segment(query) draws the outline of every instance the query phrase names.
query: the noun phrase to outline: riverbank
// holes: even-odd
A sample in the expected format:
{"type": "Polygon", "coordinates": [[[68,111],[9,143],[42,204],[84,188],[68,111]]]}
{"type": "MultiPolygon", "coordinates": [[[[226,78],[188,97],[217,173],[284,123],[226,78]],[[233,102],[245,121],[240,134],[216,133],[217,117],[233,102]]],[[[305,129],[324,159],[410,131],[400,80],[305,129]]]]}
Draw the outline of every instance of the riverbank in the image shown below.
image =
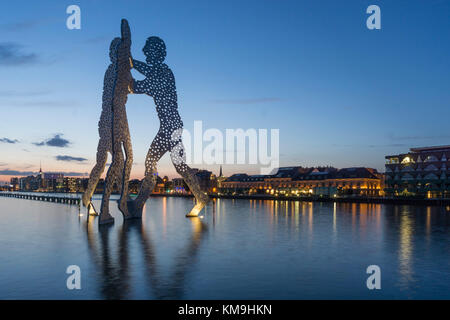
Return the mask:
{"type": "MultiPolygon", "coordinates": [[[[286,196],[260,195],[223,195],[211,194],[209,198],[216,199],[236,199],[259,200],[299,201],[310,202],[325,202],[348,203],[363,203],[384,204],[407,205],[443,206],[450,206],[450,199],[429,199],[407,198],[397,198],[375,197],[316,197],[312,196],[308,197],[286,196]]],[[[169,193],[165,194],[153,193],[150,197],[172,197],[193,198],[193,195],[187,194],[171,194],[169,193]]],[[[39,192],[23,192],[28,194],[44,194],[39,192]]],[[[0,192],[1,193],[13,193],[20,194],[21,192],[0,192]]],[[[80,195],[82,194],[67,193],[67,195],[80,195]]],[[[45,194],[52,194],[54,193],[47,192],[45,194]]],[[[101,195],[100,193],[95,195],[101,195]]],[[[133,193],[132,196],[136,196],[133,193]]]]}
{"type": "MultiPolygon", "coordinates": [[[[405,198],[396,198],[374,197],[373,198],[367,197],[311,197],[281,196],[259,195],[208,195],[214,199],[237,199],[260,200],[269,200],[292,201],[319,202],[355,203],[366,203],[389,204],[412,205],[444,206],[450,206],[450,199],[427,199],[405,198]]],[[[151,197],[193,197],[192,195],[182,194],[152,194],[151,197]]]]}

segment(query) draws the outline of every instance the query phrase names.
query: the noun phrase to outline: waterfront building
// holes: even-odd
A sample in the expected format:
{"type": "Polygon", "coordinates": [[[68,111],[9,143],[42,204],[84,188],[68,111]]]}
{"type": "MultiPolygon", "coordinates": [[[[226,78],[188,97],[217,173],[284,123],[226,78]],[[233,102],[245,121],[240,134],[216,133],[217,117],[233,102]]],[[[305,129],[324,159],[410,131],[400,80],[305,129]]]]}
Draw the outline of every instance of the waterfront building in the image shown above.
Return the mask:
{"type": "Polygon", "coordinates": [[[129,183],[128,188],[129,186],[129,193],[132,194],[137,194],[139,191],[141,185],[141,181],[138,179],[132,179],[134,180],[130,180],[129,183]]]}
{"type": "Polygon", "coordinates": [[[387,196],[410,196],[430,198],[446,198],[450,197],[450,171],[449,167],[450,151],[450,146],[437,146],[433,147],[411,148],[410,152],[402,154],[386,156],[385,173],[385,183],[386,185],[385,192],[387,196]]]}
{"type": "Polygon", "coordinates": [[[174,178],[172,181],[172,186],[174,193],[179,194],[186,194],[187,192],[187,186],[185,183],[183,178],[174,178]]]}
{"type": "Polygon", "coordinates": [[[15,177],[11,179],[12,190],[28,191],[47,192],[65,192],[64,181],[64,175],[61,173],[44,173],[41,164],[38,174],[19,178],[15,177]]]}
{"type": "Polygon", "coordinates": [[[64,175],[61,173],[40,173],[41,179],[40,191],[49,192],[67,192],[66,189],[64,181],[64,175]]]}
{"type": "Polygon", "coordinates": [[[209,194],[218,192],[217,191],[217,182],[216,175],[211,172],[212,171],[193,169],[196,171],[195,174],[199,183],[200,189],[205,192],[209,193],[209,194]]]}
{"type": "Polygon", "coordinates": [[[63,182],[62,186],[63,191],[62,192],[74,193],[79,192],[83,192],[83,190],[81,190],[82,185],[81,184],[81,179],[72,177],[63,177],[63,182]]]}
{"type": "Polygon", "coordinates": [[[221,164],[219,172],[219,176],[216,178],[217,182],[217,189],[220,190],[222,186],[222,182],[226,180],[227,178],[223,175],[222,166],[221,164]]]}
{"type": "MultiPolygon", "coordinates": [[[[217,176],[210,171],[206,170],[202,170],[195,168],[191,168],[198,181],[201,190],[210,194],[213,193],[217,193],[217,176]]],[[[174,193],[181,194],[189,194],[190,190],[182,178],[174,178],[172,181],[171,189],[174,193]]]]}
{"type": "Polygon", "coordinates": [[[41,181],[39,177],[37,176],[26,176],[28,177],[23,177],[19,178],[19,189],[22,191],[35,191],[39,189],[40,187],[41,181]]]}
{"type": "Polygon", "coordinates": [[[166,176],[164,176],[163,179],[164,188],[164,192],[169,193],[171,193],[173,189],[173,182],[169,180],[170,179],[166,176]]]}
{"type": "Polygon", "coordinates": [[[10,188],[8,188],[12,191],[18,191],[19,189],[19,178],[15,177],[14,177],[10,179],[10,188]]]}
{"type": "Polygon", "coordinates": [[[38,181],[39,188],[43,188],[44,184],[45,175],[44,174],[42,170],[42,165],[40,162],[40,169],[38,175],[35,177],[39,180],[38,181]]]}
{"type": "Polygon", "coordinates": [[[321,196],[325,197],[344,196],[378,196],[382,195],[382,176],[376,169],[360,167],[339,169],[330,167],[305,168],[300,166],[279,168],[274,175],[257,175],[237,174],[231,176],[221,183],[220,193],[231,195],[247,195],[264,194],[276,196],[321,196]]]}
{"type": "Polygon", "coordinates": [[[156,173],[156,184],[152,192],[153,193],[157,194],[161,194],[166,193],[165,187],[165,183],[164,179],[159,176],[156,173]]]}

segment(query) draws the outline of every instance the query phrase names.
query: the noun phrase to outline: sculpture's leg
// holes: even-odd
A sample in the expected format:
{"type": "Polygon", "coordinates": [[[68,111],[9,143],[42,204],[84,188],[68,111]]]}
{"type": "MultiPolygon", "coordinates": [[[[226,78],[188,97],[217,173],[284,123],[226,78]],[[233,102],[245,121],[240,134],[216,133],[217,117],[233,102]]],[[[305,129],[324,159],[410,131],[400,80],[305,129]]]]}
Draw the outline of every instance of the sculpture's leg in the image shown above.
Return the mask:
{"type": "Polygon", "coordinates": [[[108,170],[105,182],[104,192],[101,206],[99,224],[103,224],[110,223],[114,222],[114,218],[109,214],[109,202],[111,193],[113,189],[114,183],[118,178],[120,171],[123,167],[124,163],[123,154],[119,144],[117,149],[115,147],[116,151],[113,156],[112,162],[108,170]]]}
{"type": "Polygon", "coordinates": [[[181,175],[188,186],[190,190],[194,195],[196,199],[196,204],[192,210],[185,217],[197,217],[200,212],[208,202],[209,198],[207,194],[201,190],[197,179],[190,168],[185,162],[184,157],[184,153],[185,154],[183,145],[180,140],[177,145],[171,150],[171,158],[177,172],[181,175]]]}
{"type": "Polygon", "coordinates": [[[121,196],[119,202],[119,210],[123,213],[124,219],[128,219],[133,217],[129,212],[128,208],[127,203],[130,200],[128,194],[128,187],[130,174],[132,167],[133,157],[131,143],[128,133],[126,137],[124,142],[125,160],[123,171],[121,189],[121,196]]]}
{"type": "Polygon", "coordinates": [[[117,80],[115,90],[116,95],[114,99],[115,105],[115,116],[117,116],[114,121],[118,121],[117,125],[120,131],[120,148],[125,154],[125,162],[120,176],[122,180],[120,191],[121,196],[118,202],[120,211],[122,212],[124,219],[128,219],[132,217],[130,213],[127,204],[129,199],[128,194],[128,186],[133,159],[131,142],[129,129],[126,110],[127,95],[129,91],[129,85],[132,78],[130,70],[130,54],[131,36],[128,24],[126,20],[122,18],[121,31],[122,36],[117,55],[118,59],[118,63],[117,80]]]}
{"type": "Polygon", "coordinates": [[[87,214],[93,216],[98,216],[98,214],[93,205],[91,201],[87,206],[87,214]]]}
{"type": "Polygon", "coordinates": [[[142,215],[142,211],[145,203],[149,197],[154,188],[156,184],[156,162],[148,167],[146,165],[146,171],[145,176],[142,181],[140,189],[138,195],[134,201],[128,201],[128,208],[134,218],[140,218],[142,215]]]}
{"type": "Polygon", "coordinates": [[[143,206],[151,194],[156,184],[156,172],[157,174],[156,165],[159,160],[168,150],[167,144],[163,142],[165,138],[160,130],[154,139],[147,154],[145,162],[145,176],[142,182],[137,198],[133,201],[128,201],[128,207],[133,216],[137,218],[141,217],[142,215],[143,206]]]}
{"type": "Polygon", "coordinates": [[[83,195],[82,200],[84,206],[88,208],[90,204],[92,197],[101,175],[104,171],[107,160],[107,156],[108,152],[105,146],[106,142],[102,139],[100,139],[97,154],[96,164],[95,165],[91,172],[87,187],[83,195]]]}

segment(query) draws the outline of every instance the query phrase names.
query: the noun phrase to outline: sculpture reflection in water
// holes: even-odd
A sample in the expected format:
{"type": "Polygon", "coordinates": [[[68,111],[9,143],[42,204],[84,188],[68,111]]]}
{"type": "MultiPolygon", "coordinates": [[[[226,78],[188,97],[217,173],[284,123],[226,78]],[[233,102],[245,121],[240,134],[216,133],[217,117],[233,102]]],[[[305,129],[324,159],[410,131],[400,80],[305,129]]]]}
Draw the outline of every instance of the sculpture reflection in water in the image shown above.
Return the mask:
{"type": "Polygon", "coordinates": [[[103,98],[103,109],[99,125],[100,139],[97,152],[97,162],[91,173],[87,189],[83,196],[83,203],[91,213],[93,206],[91,202],[92,195],[105,168],[108,151],[112,156],[112,161],[107,174],[100,212],[99,224],[113,222],[113,218],[109,213],[109,199],[115,182],[121,188],[121,196],[119,202],[119,208],[125,219],[132,218],[141,218],[144,205],[156,185],[157,163],[165,153],[170,152],[171,158],[177,172],[181,175],[196,199],[195,207],[186,216],[191,217],[196,217],[209,200],[207,194],[201,190],[197,179],[192,170],[186,163],[186,156],[181,137],[183,129],[183,123],[178,111],[177,95],[174,76],[170,68],[164,62],[166,55],[166,46],[161,38],[153,36],[148,38],[143,49],[146,59],[146,63],[133,59],[130,53],[131,35],[127,20],[123,19],[121,27],[122,38],[115,38],[111,44],[110,51],[111,64],[105,74],[103,98]],[[160,128],[150,147],[145,160],[145,174],[138,195],[134,201],[128,197],[128,184],[132,163],[132,150],[125,105],[128,93],[143,94],[153,97],[160,123],[160,128]],[[132,67],[145,76],[145,80],[137,81],[132,78],[130,70],[132,67]]]}
{"type": "Polygon", "coordinates": [[[154,245],[144,224],[141,220],[126,220],[120,230],[110,226],[105,226],[97,229],[92,222],[95,217],[89,217],[86,227],[87,240],[89,251],[98,269],[95,276],[99,278],[101,296],[105,299],[125,299],[132,298],[132,280],[130,266],[137,265],[131,262],[129,253],[135,251],[136,242],[129,243],[130,238],[138,238],[141,246],[146,275],[149,285],[149,297],[157,299],[182,299],[184,294],[184,284],[190,268],[194,266],[201,242],[207,231],[207,227],[198,216],[189,220],[192,225],[192,232],[190,240],[186,242],[180,254],[175,257],[175,263],[171,273],[163,278],[162,271],[167,270],[158,266],[158,260],[154,245]],[[117,244],[113,242],[111,232],[117,230],[117,244]]]}

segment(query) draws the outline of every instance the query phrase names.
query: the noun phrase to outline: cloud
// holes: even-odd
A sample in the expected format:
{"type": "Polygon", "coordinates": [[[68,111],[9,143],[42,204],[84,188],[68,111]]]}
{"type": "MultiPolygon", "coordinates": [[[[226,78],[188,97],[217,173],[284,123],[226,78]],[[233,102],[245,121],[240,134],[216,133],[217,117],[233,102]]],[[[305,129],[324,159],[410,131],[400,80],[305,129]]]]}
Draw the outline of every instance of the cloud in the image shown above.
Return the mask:
{"type": "Polygon", "coordinates": [[[14,144],[19,142],[19,140],[15,139],[11,139],[4,137],[5,138],[0,138],[0,142],[3,143],[5,143],[14,144]]]}
{"type": "Polygon", "coordinates": [[[59,161],[76,162],[83,162],[88,160],[85,158],[79,157],[75,157],[64,155],[58,155],[54,158],[59,161]]]}
{"type": "Polygon", "coordinates": [[[50,172],[46,172],[44,173],[53,174],[62,174],[66,177],[84,177],[90,175],[86,172],[70,172],[54,171],[55,172],[51,171],[50,172]]]}
{"type": "Polygon", "coordinates": [[[23,46],[16,43],[8,42],[0,43],[0,65],[5,66],[14,66],[35,64],[39,62],[39,58],[37,54],[33,53],[23,53],[22,50],[23,46]]]}
{"type": "Polygon", "coordinates": [[[281,101],[281,99],[276,97],[264,97],[260,98],[240,99],[220,99],[212,100],[211,102],[218,104],[255,104],[264,103],[277,102],[281,101]]]}
{"type": "Polygon", "coordinates": [[[4,170],[0,170],[0,175],[17,176],[27,176],[32,175],[35,173],[31,171],[22,171],[6,169],[4,170]]]}
{"type": "Polygon", "coordinates": [[[85,172],[84,173],[78,172],[62,172],[64,176],[73,177],[85,177],[89,175],[89,173],[85,172]]]}
{"type": "Polygon", "coordinates": [[[67,147],[70,145],[70,141],[66,140],[67,139],[62,138],[62,134],[55,134],[54,137],[47,140],[41,142],[37,142],[33,143],[34,145],[39,146],[47,146],[58,147],[62,148],[67,147]]]}

